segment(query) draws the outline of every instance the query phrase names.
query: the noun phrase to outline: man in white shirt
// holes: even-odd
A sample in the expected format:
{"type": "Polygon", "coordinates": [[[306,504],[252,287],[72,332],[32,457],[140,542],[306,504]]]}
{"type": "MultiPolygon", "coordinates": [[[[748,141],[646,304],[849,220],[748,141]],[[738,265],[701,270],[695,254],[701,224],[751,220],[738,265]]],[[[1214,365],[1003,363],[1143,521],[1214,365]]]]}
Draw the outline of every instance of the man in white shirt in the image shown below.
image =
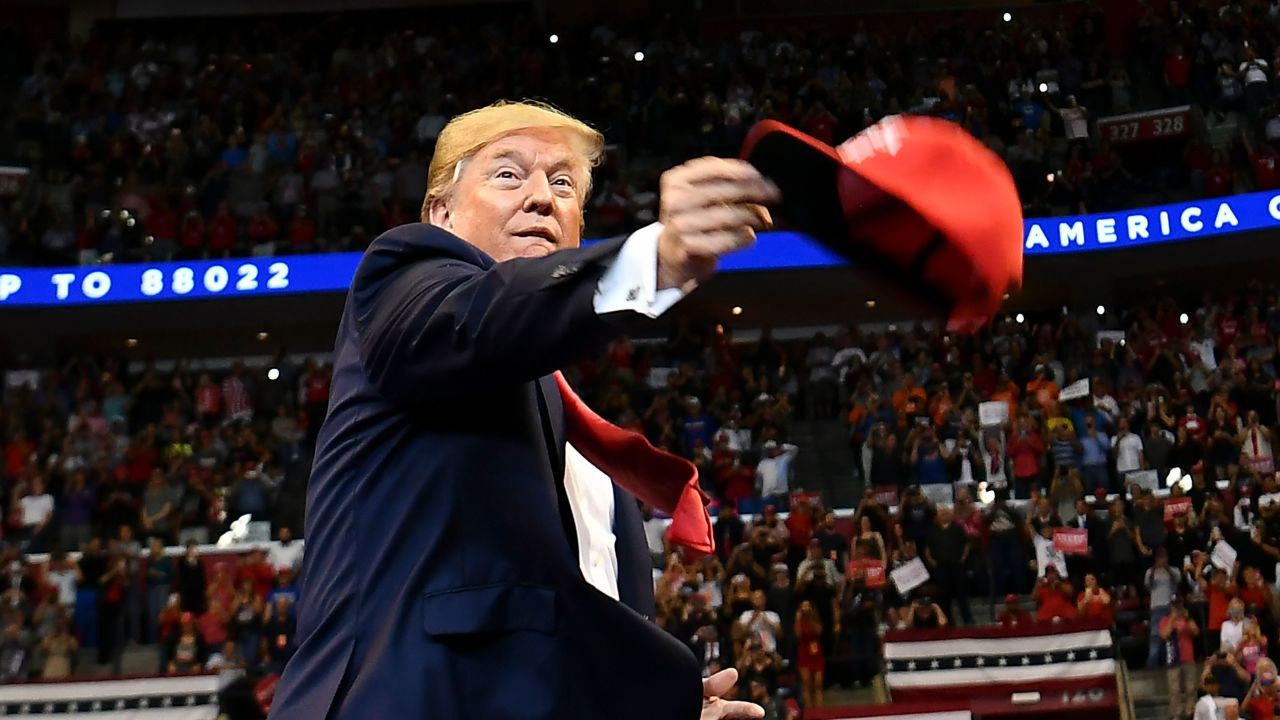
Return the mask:
{"type": "Polygon", "coordinates": [[[293,540],[291,529],[287,526],[281,526],[278,531],[278,542],[270,547],[267,556],[268,563],[277,574],[282,570],[288,570],[295,575],[300,570],[304,549],[302,544],[293,540]]]}
{"type": "Polygon", "coordinates": [[[45,491],[43,477],[35,476],[31,481],[28,494],[21,498],[19,502],[21,509],[25,539],[28,543],[26,547],[26,552],[42,552],[45,531],[53,517],[54,509],[54,498],[45,491]]]}
{"type": "Polygon", "coordinates": [[[1127,473],[1140,470],[1143,464],[1143,446],[1141,437],[1131,432],[1129,418],[1121,417],[1118,423],[1116,436],[1112,440],[1111,444],[1115,453],[1116,471],[1122,479],[1127,473]]]}
{"type": "Polygon", "coordinates": [[[736,621],[747,633],[758,637],[763,641],[764,649],[771,653],[776,651],[778,637],[782,635],[783,631],[779,614],[766,608],[767,597],[763,590],[754,590],[751,595],[753,608],[743,612],[736,621]]]}
{"type": "Polygon", "coordinates": [[[1234,718],[1238,718],[1238,701],[1234,699],[1228,699],[1220,696],[1220,688],[1218,680],[1211,674],[1206,673],[1202,678],[1202,686],[1206,694],[1202,695],[1194,705],[1193,720],[1226,720],[1225,709],[1226,704],[1230,702],[1236,707],[1236,714],[1234,718]]]}
{"type": "Polygon", "coordinates": [[[776,505],[787,506],[786,499],[789,493],[790,469],[792,461],[798,452],[798,446],[786,442],[780,446],[776,441],[770,440],[764,443],[762,449],[763,455],[757,465],[757,487],[760,495],[768,502],[776,505]]]}

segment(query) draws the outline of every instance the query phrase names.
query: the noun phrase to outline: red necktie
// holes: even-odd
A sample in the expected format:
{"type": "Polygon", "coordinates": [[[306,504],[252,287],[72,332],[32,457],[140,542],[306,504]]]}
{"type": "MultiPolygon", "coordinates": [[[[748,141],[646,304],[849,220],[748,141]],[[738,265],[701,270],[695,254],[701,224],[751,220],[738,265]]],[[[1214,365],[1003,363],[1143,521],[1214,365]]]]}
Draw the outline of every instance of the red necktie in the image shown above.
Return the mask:
{"type": "Polygon", "coordinates": [[[565,410],[567,440],[589,461],[636,498],[673,517],[667,536],[669,540],[699,554],[710,554],[715,550],[711,521],[705,506],[709,499],[699,486],[697,468],[688,460],[654,448],[642,435],[617,427],[598,416],[574,392],[561,373],[557,371],[555,377],[561,393],[565,410]]]}

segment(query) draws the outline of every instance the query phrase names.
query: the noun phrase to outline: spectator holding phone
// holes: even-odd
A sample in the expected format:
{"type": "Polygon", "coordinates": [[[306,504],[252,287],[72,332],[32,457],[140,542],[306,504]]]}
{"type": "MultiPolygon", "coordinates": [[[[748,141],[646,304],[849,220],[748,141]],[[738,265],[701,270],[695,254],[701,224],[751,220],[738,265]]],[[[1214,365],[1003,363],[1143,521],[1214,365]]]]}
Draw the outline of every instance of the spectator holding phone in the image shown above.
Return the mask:
{"type": "Polygon", "coordinates": [[[1193,714],[1195,709],[1197,678],[1196,674],[1195,639],[1200,631],[1195,622],[1189,617],[1181,600],[1175,600],[1171,605],[1169,614],[1164,617],[1157,629],[1164,646],[1164,664],[1166,669],[1169,692],[1169,707],[1170,717],[1181,717],[1193,714]]]}
{"type": "Polygon", "coordinates": [[[1275,720],[1277,704],[1277,678],[1276,673],[1268,671],[1260,673],[1248,692],[1243,703],[1243,710],[1254,720],[1275,720]]]}

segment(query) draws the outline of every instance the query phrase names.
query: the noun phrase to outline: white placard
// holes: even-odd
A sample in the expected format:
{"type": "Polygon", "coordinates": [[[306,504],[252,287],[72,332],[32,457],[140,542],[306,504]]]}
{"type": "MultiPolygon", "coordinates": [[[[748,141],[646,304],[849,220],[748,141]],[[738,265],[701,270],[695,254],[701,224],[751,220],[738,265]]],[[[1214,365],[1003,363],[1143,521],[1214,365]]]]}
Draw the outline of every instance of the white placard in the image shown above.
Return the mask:
{"type": "Polygon", "coordinates": [[[648,376],[647,381],[650,388],[655,389],[663,389],[667,387],[668,377],[671,373],[676,371],[676,368],[664,367],[651,367],[648,376]]]}
{"type": "Polygon", "coordinates": [[[1103,341],[1109,340],[1116,345],[1121,345],[1125,342],[1126,335],[1124,331],[1098,331],[1096,338],[1096,347],[1101,349],[1103,341]]]}
{"type": "Polygon", "coordinates": [[[1155,491],[1159,485],[1159,478],[1156,470],[1129,471],[1125,476],[1124,482],[1127,491],[1130,485],[1137,485],[1149,491],[1155,491]]]}
{"type": "Polygon", "coordinates": [[[1234,567],[1238,553],[1230,544],[1224,540],[1217,542],[1210,557],[1214,565],[1230,573],[1234,567]]]}
{"type": "Polygon", "coordinates": [[[891,578],[901,595],[905,595],[915,588],[925,583],[930,576],[922,560],[917,557],[911,561],[891,571],[891,578]]]}
{"type": "Polygon", "coordinates": [[[1061,577],[1065,577],[1067,573],[1065,554],[1056,548],[1052,538],[1045,538],[1038,534],[1033,537],[1037,564],[1037,578],[1044,577],[1046,568],[1051,565],[1055,567],[1061,577]]]}
{"type": "Polygon", "coordinates": [[[1008,421],[1009,415],[1009,406],[1007,402],[1001,401],[989,401],[980,403],[978,408],[980,425],[984,427],[994,427],[1001,426],[1008,421]]]}
{"type": "Polygon", "coordinates": [[[1073,400],[1086,397],[1090,392],[1089,378],[1085,378],[1069,385],[1060,392],[1059,399],[1063,401],[1073,400]]]}

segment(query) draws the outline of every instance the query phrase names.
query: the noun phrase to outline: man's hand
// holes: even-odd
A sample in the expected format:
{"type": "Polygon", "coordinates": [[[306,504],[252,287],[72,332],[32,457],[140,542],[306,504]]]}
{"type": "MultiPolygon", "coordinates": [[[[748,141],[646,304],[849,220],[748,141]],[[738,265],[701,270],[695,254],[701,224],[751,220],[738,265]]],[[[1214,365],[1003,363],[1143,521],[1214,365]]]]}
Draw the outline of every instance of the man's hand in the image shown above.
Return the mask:
{"type": "Polygon", "coordinates": [[[658,247],[658,289],[684,288],[692,281],[704,281],[715,271],[719,257],[754,243],[756,231],[772,228],[771,216],[763,205],[779,201],[781,195],[775,185],[744,161],[703,156],[666,171],[661,177],[659,219],[663,226],[658,247]]]}
{"type": "Polygon", "coordinates": [[[703,680],[704,696],[704,704],[700,719],[705,720],[732,720],[740,718],[764,718],[764,708],[750,702],[724,700],[720,696],[729,691],[737,683],[738,675],[737,669],[729,668],[703,680]]]}

